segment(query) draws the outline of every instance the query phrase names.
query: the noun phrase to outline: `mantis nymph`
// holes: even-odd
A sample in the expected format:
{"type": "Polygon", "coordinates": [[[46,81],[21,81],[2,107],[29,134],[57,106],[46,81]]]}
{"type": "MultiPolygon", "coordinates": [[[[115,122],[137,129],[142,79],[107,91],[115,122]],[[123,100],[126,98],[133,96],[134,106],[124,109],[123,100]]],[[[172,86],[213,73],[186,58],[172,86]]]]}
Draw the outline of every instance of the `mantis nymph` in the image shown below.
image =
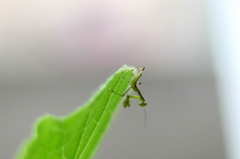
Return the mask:
{"type": "MultiPolygon", "coordinates": [[[[123,103],[124,108],[129,107],[130,107],[130,98],[134,98],[139,100],[142,102],[139,105],[143,107],[144,107],[148,104],[145,101],[145,100],[137,86],[137,85],[141,85],[141,82],[138,82],[139,78],[141,77],[143,72],[145,69],[145,67],[136,69],[137,70],[141,71],[140,72],[136,74],[130,82],[129,81],[130,86],[126,91],[125,93],[121,95],[121,94],[116,93],[118,92],[111,91],[114,93],[119,95],[123,97],[127,92],[131,89],[137,93],[138,95],[139,96],[131,95],[127,95],[126,99],[123,103]]],[[[133,71],[133,70],[134,69],[130,70],[133,71]]]]}

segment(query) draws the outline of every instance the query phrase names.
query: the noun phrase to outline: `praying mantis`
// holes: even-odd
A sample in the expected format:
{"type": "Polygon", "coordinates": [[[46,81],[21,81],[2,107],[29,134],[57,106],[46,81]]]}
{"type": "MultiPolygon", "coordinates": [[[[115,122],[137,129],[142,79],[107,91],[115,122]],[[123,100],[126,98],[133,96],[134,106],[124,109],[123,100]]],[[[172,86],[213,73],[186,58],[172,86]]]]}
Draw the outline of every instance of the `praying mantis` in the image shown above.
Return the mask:
{"type": "MultiPolygon", "coordinates": [[[[138,95],[139,96],[133,95],[127,95],[127,96],[123,103],[124,108],[129,107],[130,107],[130,98],[132,98],[137,99],[141,101],[142,102],[138,104],[143,107],[144,107],[148,104],[145,101],[145,100],[137,86],[137,85],[141,85],[141,82],[138,82],[139,78],[141,77],[143,72],[145,69],[145,67],[141,67],[143,68],[139,68],[135,70],[139,70],[139,73],[136,74],[130,82],[129,81],[130,86],[126,91],[123,95],[122,93],[122,95],[112,90],[110,91],[116,94],[122,96],[120,97],[124,97],[127,92],[131,89],[137,93],[138,95]]],[[[135,69],[130,70],[132,71],[135,69]]]]}

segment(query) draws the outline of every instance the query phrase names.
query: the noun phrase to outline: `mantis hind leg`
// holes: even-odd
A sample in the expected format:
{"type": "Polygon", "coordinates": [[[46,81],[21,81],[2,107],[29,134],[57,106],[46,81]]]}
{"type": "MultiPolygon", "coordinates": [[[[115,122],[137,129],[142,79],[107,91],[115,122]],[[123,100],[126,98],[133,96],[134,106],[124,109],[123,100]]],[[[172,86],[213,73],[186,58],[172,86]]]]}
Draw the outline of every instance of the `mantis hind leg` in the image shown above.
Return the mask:
{"type": "Polygon", "coordinates": [[[129,87],[125,92],[124,94],[120,94],[112,90],[108,90],[122,97],[133,87],[129,87]]]}
{"type": "Polygon", "coordinates": [[[142,101],[143,102],[138,105],[145,107],[143,106],[145,106],[148,104],[143,100],[142,99],[140,96],[128,95],[127,96],[127,97],[125,101],[123,102],[124,108],[129,107],[130,107],[130,98],[132,98],[137,99],[142,101]]]}

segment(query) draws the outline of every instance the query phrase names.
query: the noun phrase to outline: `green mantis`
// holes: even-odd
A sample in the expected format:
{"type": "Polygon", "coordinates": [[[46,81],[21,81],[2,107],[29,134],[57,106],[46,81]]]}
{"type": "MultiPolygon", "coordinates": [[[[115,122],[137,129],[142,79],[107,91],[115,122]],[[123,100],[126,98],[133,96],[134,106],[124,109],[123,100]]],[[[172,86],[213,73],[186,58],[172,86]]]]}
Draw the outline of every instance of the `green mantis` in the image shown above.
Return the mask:
{"type": "MultiPolygon", "coordinates": [[[[141,82],[138,82],[139,78],[141,77],[143,72],[145,69],[145,67],[141,67],[143,68],[139,68],[135,70],[139,70],[139,73],[136,74],[130,82],[129,81],[130,86],[126,91],[125,93],[121,95],[122,94],[116,93],[118,92],[110,91],[112,92],[119,95],[123,97],[127,92],[131,89],[137,93],[138,95],[139,96],[133,95],[127,95],[127,96],[124,102],[123,103],[124,108],[129,107],[130,107],[130,98],[134,98],[139,100],[142,102],[139,105],[143,107],[144,107],[148,104],[145,101],[145,100],[137,86],[137,85],[141,85],[141,82]]],[[[133,70],[134,69],[130,70],[133,71],[133,70]]]]}

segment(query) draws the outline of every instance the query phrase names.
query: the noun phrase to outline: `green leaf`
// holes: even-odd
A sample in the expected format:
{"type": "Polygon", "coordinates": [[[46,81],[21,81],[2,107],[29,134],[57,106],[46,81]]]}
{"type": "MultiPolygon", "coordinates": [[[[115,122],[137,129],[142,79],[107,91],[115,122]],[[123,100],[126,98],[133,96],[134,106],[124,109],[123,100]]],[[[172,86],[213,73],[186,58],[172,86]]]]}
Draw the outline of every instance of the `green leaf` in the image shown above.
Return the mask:
{"type": "Polygon", "coordinates": [[[113,90],[119,94],[123,94],[126,90],[129,84],[128,81],[132,80],[132,75],[133,71],[128,71],[132,69],[132,68],[125,65],[120,69],[111,77],[100,88],[87,103],[70,114],[64,117],[57,117],[50,115],[46,115],[37,120],[35,124],[34,135],[23,144],[17,157],[19,159],[89,159],[93,158],[102,140],[105,135],[107,130],[117,111],[118,105],[122,97],[108,90],[113,90]]]}

